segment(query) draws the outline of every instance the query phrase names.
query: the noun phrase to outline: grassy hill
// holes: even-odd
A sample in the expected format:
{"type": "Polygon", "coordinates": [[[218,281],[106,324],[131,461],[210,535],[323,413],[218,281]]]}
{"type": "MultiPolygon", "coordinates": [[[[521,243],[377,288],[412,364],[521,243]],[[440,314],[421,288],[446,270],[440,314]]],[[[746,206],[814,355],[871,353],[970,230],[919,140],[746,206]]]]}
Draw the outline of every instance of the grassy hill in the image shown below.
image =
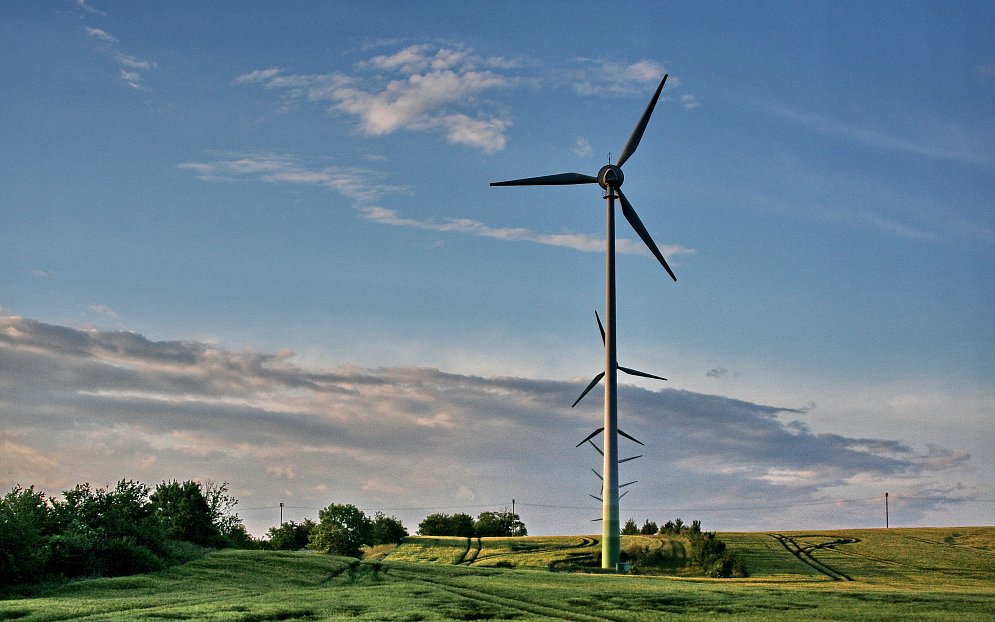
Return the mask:
{"type": "MultiPolygon", "coordinates": [[[[606,575],[548,571],[597,552],[597,537],[461,538],[411,538],[381,561],[363,561],[305,552],[220,551],[193,562],[150,575],[80,581],[24,597],[0,600],[0,620],[235,620],[244,622],[270,620],[609,620],[712,619],[718,614],[732,620],[848,620],[857,619],[992,620],[995,609],[995,527],[811,531],[767,533],[719,533],[720,537],[747,560],[750,577],[742,579],[709,579],[674,576],[606,575]]],[[[623,546],[651,543],[637,535],[623,539],[623,546]]]]}

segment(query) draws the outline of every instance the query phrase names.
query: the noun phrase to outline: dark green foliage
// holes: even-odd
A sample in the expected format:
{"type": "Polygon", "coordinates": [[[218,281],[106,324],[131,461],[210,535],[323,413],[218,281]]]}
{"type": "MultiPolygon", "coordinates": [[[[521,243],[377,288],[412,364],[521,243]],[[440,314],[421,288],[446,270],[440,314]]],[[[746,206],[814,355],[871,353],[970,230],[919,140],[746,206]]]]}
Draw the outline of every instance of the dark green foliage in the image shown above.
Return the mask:
{"type": "Polygon", "coordinates": [[[630,518],[626,522],[621,531],[621,535],[636,535],[640,533],[639,528],[634,520],[630,518]]]}
{"type": "Polygon", "coordinates": [[[122,480],[112,489],[94,489],[86,483],[63,492],[63,499],[50,499],[33,488],[16,487],[0,500],[0,588],[52,579],[97,576],[119,576],[156,570],[191,558],[190,543],[185,549],[178,541],[213,546],[250,545],[253,541],[236,516],[225,514],[238,502],[226,495],[227,484],[207,489],[214,495],[205,498],[196,482],[161,484],[151,496],[149,486],[130,480],[122,480]]]}
{"type": "Polygon", "coordinates": [[[214,520],[214,513],[200,483],[192,481],[179,482],[175,481],[160,483],[149,498],[156,513],[166,527],[169,538],[186,541],[203,546],[219,546],[223,543],[221,530],[214,520]]]}
{"type": "Polygon", "coordinates": [[[451,515],[442,513],[428,515],[419,525],[418,534],[428,536],[449,536],[474,537],[474,520],[472,516],[462,513],[451,515]]]}
{"type": "Polygon", "coordinates": [[[331,504],[325,508],[319,511],[319,523],[311,532],[309,540],[309,547],[328,553],[358,558],[361,554],[360,548],[369,541],[371,522],[362,511],[350,504],[331,504]]]}
{"type": "Polygon", "coordinates": [[[292,521],[286,522],[279,527],[271,527],[268,531],[268,538],[269,548],[276,550],[300,550],[307,546],[312,531],[317,524],[309,519],[304,519],[299,525],[292,521]]]}
{"type": "Polygon", "coordinates": [[[474,525],[476,537],[502,537],[523,536],[527,535],[527,530],[517,514],[506,510],[499,512],[484,512],[478,515],[478,518],[474,525]]]}
{"type": "Polygon", "coordinates": [[[368,542],[365,543],[371,546],[386,544],[398,544],[402,542],[405,537],[409,535],[407,531],[400,520],[392,516],[388,517],[383,512],[377,512],[371,522],[368,542]]]}
{"type": "Polygon", "coordinates": [[[44,493],[36,492],[32,486],[26,489],[16,486],[0,500],[0,587],[39,580],[43,576],[47,560],[47,548],[44,543],[52,531],[53,522],[50,504],[44,493]]]}
{"type": "Polygon", "coordinates": [[[641,528],[640,527],[639,533],[643,535],[655,535],[658,531],[658,527],[656,523],[649,520],[646,520],[641,528]]]}

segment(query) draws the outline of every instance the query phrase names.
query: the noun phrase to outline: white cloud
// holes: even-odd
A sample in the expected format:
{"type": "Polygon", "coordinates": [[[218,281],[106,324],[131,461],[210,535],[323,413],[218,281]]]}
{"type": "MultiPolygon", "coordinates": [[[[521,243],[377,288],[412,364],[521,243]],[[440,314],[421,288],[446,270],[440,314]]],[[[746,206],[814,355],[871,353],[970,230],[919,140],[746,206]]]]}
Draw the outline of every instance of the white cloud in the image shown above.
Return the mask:
{"type": "Polygon", "coordinates": [[[574,90],[581,95],[630,95],[644,92],[648,84],[659,83],[665,73],[658,63],[648,60],[642,60],[628,64],[600,59],[576,59],[581,67],[566,74],[574,90]]]}
{"type": "Polygon", "coordinates": [[[273,67],[268,69],[254,71],[239,75],[235,79],[235,83],[240,84],[247,84],[265,82],[275,77],[281,71],[278,67],[273,67]]]}
{"type": "Polygon", "coordinates": [[[573,152],[580,157],[590,157],[593,153],[593,148],[589,141],[583,137],[578,137],[575,142],[573,152]]]}
{"type": "Polygon", "coordinates": [[[686,109],[690,110],[699,107],[700,103],[693,94],[683,94],[680,98],[681,105],[686,109]]]}
{"type": "Polygon", "coordinates": [[[504,149],[506,142],[505,130],[510,124],[506,118],[480,110],[479,96],[486,92],[509,88],[513,80],[492,70],[487,60],[477,57],[469,49],[437,47],[422,44],[407,47],[393,54],[376,56],[358,64],[356,76],[339,73],[301,75],[284,73],[276,67],[243,73],[235,78],[236,84],[263,84],[265,88],[283,90],[288,98],[331,103],[331,111],[355,117],[360,131],[371,136],[381,136],[402,130],[424,132],[442,131],[450,143],[478,148],[488,153],[504,149]]]}
{"type": "Polygon", "coordinates": [[[100,304],[92,304],[88,307],[96,313],[100,314],[113,319],[118,319],[118,314],[110,307],[106,305],[100,304]]]}
{"type": "Polygon", "coordinates": [[[193,171],[199,179],[206,181],[238,181],[251,180],[287,184],[319,185],[329,188],[358,203],[368,203],[377,200],[386,194],[401,191],[399,187],[382,183],[375,172],[358,168],[330,166],[318,169],[304,167],[289,155],[268,153],[232,153],[223,159],[204,162],[184,162],[176,165],[180,168],[193,171]]]}
{"type": "MultiPolygon", "coordinates": [[[[605,243],[603,237],[584,234],[549,234],[539,233],[526,228],[510,227],[493,227],[471,219],[451,219],[441,223],[428,222],[399,216],[395,211],[379,207],[365,207],[360,210],[366,218],[385,224],[415,228],[440,232],[452,232],[510,241],[527,241],[552,246],[563,247],[585,252],[604,252],[605,243]]],[[[626,254],[649,255],[641,241],[618,239],[616,243],[616,252],[626,254]]],[[[660,251],[667,255],[693,254],[695,250],[677,246],[663,246],[660,251]]]]}
{"type": "Polygon", "coordinates": [[[74,0],[77,7],[95,15],[106,15],[106,13],[95,8],[87,4],[85,0],[74,0]]]}
{"type": "Polygon", "coordinates": [[[123,54],[118,54],[116,57],[117,62],[122,65],[131,69],[147,71],[155,67],[154,63],[131,56],[123,54]]]}
{"type": "MultiPolygon", "coordinates": [[[[430,222],[401,216],[394,210],[372,205],[385,196],[403,192],[405,188],[383,183],[376,172],[359,168],[330,166],[318,169],[305,167],[289,155],[266,153],[233,154],[223,159],[203,162],[185,162],[177,164],[178,168],[192,171],[199,180],[215,182],[260,181],[271,183],[317,185],[326,187],[353,201],[353,207],[366,219],[383,224],[447,233],[456,233],[509,241],[525,241],[589,252],[604,252],[604,240],[599,236],[576,233],[539,233],[523,227],[494,227],[471,219],[455,218],[440,222],[430,222]]],[[[616,252],[624,254],[649,255],[648,251],[640,240],[617,239],[616,252]]],[[[676,245],[664,245],[659,247],[664,256],[694,254],[696,250],[676,245]]],[[[475,129],[471,128],[461,139],[472,140],[475,129]]]]}
{"type": "Polygon", "coordinates": [[[92,37],[99,40],[111,43],[117,43],[119,40],[102,29],[89,27],[84,27],[88,34],[92,37]]]}

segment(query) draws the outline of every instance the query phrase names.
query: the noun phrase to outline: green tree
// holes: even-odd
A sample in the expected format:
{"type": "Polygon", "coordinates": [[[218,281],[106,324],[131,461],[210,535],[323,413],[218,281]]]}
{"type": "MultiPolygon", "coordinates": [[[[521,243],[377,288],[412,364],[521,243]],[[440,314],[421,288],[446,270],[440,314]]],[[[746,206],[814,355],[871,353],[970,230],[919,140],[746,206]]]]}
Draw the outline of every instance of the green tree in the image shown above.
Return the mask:
{"type": "Polygon", "coordinates": [[[0,587],[40,580],[44,575],[49,555],[46,538],[51,534],[55,524],[52,508],[45,494],[34,490],[33,486],[26,488],[16,486],[0,500],[0,587]]]}
{"type": "Polygon", "coordinates": [[[442,513],[428,515],[419,525],[418,534],[429,536],[447,536],[474,537],[474,520],[472,516],[462,513],[451,515],[442,513]]]}
{"type": "Polygon", "coordinates": [[[392,544],[401,543],[405,537],[409,535],[407,531],[400,520],[392,516],[388,517],[383,512],[377,512],[371,522],[369,540],[366,544],[373,546],[383,544],[392,544]]]}
{"type": "Polygon", "coordinates": [[[630,518],[626,522],[621,531],[621,535],[636,535],[640,533],[639,528],[634,520],[630,518]]]}
{"type": "Polygon", "coordinates": [[[360,549],[363,545],[368,543],[371,526],[371,522],[361,510],[350,504],[332,504],[319,511],[319,523],[311,532],[309,540],[309,547],[328,553],[352,557],[359,557],[361,553],[360,549]]]}
{"type": "Polygon", "coordinates": [[[311,533],[317,524],[309,519],[304,519],[299,525],[292,521],[286,522],[279,527],[271,527],[268,531],[268,537],[269,547],[276,550],[298,550],[307,547],[311,533]]]}
{"type": "Polygon", "coordinates": [[[175,481],[160,483],[152,494],[150,500],[156,514],[163,521],[169,537],[203,546],[219,546],[223,543],[221,531],[214,521],[215,515],[200,483],[193,481],[179,482],[175,481]]]}
{"type": "Polygon", "coordinates": [[[478,518],[474,525],[476,537],[498,537],[521,536],[527,535],[526,527],[520,520],[519,516],[506,509],[500,512],[484,512],[478,515],[478,518]]]}
{"type": "Polygon", "coordinates": [[[640,534],[645,535],[653,535],[657,533],[658,527],[656,523],[651,521],[647,519],[644,524],[640,529],[640,534]]]}

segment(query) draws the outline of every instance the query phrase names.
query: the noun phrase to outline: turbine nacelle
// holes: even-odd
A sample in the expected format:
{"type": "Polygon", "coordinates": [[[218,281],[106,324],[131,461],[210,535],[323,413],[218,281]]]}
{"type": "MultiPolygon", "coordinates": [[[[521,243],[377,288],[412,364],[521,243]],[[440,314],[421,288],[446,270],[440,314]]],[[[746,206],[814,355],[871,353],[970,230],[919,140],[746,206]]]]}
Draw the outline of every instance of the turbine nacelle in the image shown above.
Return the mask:
{"type": "Polygon", "coordinates": [[[620,167],[609,163],[601,168],[597,176],[598,184],[607,191],[609,187],[616,189],[620,187],[624,180],[624,175],[620,167]]]}

